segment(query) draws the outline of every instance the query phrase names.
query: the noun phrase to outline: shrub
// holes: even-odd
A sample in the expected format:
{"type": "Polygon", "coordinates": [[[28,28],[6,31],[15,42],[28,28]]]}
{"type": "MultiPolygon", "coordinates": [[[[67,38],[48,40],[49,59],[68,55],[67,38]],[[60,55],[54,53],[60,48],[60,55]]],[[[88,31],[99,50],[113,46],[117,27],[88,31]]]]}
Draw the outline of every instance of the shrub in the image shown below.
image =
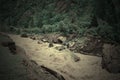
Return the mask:
{"type": "Polygon", "coordinates": [[[34,28],[23,28],[21,31],[21,33],[25,33],[34,34],[32,33],[36,34],[40,34],[41,32],[40,28],[36,27],[34,28]]]}
{"type": "Polygon", "coordinates": [[[115,40],[115,34],[113,30],[113,27],[109,25],[99,25],[97,29],[97,31],[98,35],[99,35],[107,39],[111,40],[115,40]]]}

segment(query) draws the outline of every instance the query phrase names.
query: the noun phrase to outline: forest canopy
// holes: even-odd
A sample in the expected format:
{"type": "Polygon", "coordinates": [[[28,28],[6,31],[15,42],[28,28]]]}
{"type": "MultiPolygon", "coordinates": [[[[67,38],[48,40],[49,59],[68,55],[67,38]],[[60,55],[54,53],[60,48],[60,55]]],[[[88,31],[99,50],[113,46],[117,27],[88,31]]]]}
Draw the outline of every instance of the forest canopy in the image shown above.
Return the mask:
{"type": "Polygon", "coordinates": [[[78,36],[83,36],[89,33],[90,34],[100,36],[106,39],[114,41],[119,42],[120,38],[119,33],[120,35],[120,14],[120,1],[118,0],[0,0],[0,30],[5,31],[9,31],[13,30],[14,32],[19,34],[24,32],[24,31],[28,33],[44,33],[61,32],[65,34],[69,34],[76,33],[80,35],[78,36]]]}

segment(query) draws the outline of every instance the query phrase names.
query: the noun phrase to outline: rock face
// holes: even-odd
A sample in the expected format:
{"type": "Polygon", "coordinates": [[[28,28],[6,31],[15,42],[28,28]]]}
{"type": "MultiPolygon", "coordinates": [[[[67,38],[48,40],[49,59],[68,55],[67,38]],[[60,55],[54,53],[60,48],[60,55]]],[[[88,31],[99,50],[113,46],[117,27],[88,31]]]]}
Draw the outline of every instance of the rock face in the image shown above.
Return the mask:
{"type": "Polygon", "coordinates": [[[16,54],[16,47],[15,42],[11,41],[6,41],[8,42],[2,42],[2,44],[4,47],[8,47],[11,52],[11,53],[16,54]]]}
{"type": "Polygon", "coordinates": [[[102,52],[103,43],[101,39],[96,37],[86,37],[82,39],[81,39],[78,41],[74,42],[70,42],[68,48],[69,46],[69,49],[73,51],[82,53],[90,55],[101,56],[102,52]]]}
{"type": "Polygon", "coordinates": [[[103,44],[101,40],[99,38],[93,37],[92,37],[88,38],[88,39],[83,47],[81,47],[81,50],[85,52],[94,54],[95,55],[101,55],[102,51],[103,44]]]}
{"type": "Polygon", "coordinates": [[[104,46],[102,47],[104,47],[103,51],[102,60],[102,68],[106,69],[107,70],[112,73],[119,73],[120,71],[120,46],[113,45],[109,44],[104,44],[104,46]]]}
{"type": "Polygon", "coordinates": [[[0,45],[2,45],[4,47],[8,47],[11,52],[11,53],[16,54],[16,45],[14,41],[8,36],[5,34],[0,34],[0,45]]]}

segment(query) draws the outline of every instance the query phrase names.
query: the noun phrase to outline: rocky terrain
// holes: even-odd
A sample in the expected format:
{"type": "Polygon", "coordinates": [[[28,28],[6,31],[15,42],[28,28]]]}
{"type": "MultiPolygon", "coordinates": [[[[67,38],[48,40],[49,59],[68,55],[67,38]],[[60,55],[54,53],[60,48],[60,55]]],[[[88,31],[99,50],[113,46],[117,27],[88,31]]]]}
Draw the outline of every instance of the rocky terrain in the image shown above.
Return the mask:
{"type": "MultiPolygon", "coordinates": [[[[65,49],[61,50],[58,49],[61,45],[62,46],[61,44],[55,44],[53,43],[54,46],[53,47],[49,47],[49,43],[47,42],[39,41],[40,43],[39,42],[38,44],[38,40],[34,40],[28,37],[27,38],[22,37],[19,35],[15,35],[9,34],[9,38],[10,36],[16,44],[17,45],[20,47],[24,48],[26,53],[26,56],[30,59],[33,64],[40,66],[45,70],[49,71],[52,75],[53,74],[52,72],[53,70],[56,75],[56,73],[62,76],[64,78],[60,78],[60,76],[58,79],[62,80],[66,79],[64,80],[118,80],[120,79],[120,75],[119,73],[117,74],[108,72],[107,70],[102,68],[102,63],[101,65],[102,57],[87,55],[82,54],[73,52],[69,50],[69,49],[65,47],[65,49]],[[55,47],[59,47],[57,48],[55,47]]],[[[38,71],[37,69],[39,75],[37,76],[41,76],[41,74],[38,68],[37,67],[38,71]]],[[[48,75],[45,75],[45,77],[48,77],[48,75]]],[[[42,78],[38,78],[38,80],[42,80],[40,79],[42,78]]],[[[42,79],[45,80],[43,77],[42,79]]],[[[114,69],[113,67],[112,69],[114,69]]],[[[116,71],[118,71],[117,69],[116,71]]],[[[50,80],[49,78],[48,80],[50,80]]]]}
{"type": "Polygon", "coordinates": [[[0,79],[3,80],[66,80],[63,77],[63,76],[56,72],[44,66],[38,65],[37,63],[27,56],[25,50],[18,45],[16,45],[14,41],[8,36],[6,34],[0,33],[0,56],[1,54],[0,59],[0,79]]]}
{"type": "Polygon", "coordinates": [[[1,53],[0,60],[0,80],[120,80],[120,14],[120,0],[0,0],[0,55],[1,53]]]}

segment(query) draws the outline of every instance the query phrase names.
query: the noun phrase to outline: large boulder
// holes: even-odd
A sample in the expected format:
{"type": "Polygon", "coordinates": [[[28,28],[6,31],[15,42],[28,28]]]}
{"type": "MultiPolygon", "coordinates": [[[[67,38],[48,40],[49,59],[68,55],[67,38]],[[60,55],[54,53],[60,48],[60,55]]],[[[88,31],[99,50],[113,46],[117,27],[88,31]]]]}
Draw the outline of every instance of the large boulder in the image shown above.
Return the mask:
{"type": "Polygon", "coordinates": [[[102,54],[103,44],[102,40],[98,37],[89,37],[86,41],[84,46],[81,47],[81,50],[88,53],[93,53],[91,54],[96,55],[100,56],[102,54]]]}
{"type": "Polygon", "coordinates": [[[49,41],[45,38],[42,38],[41,41],[45,43],[49,41]]]}
{"type": "Polygon", "coordinates": [[[119,73],[120,71],[120,46],[116,45],[108,44],[104,44],[103,49],[102,62],[102,68],[103,68],[109,71],[110,72],[115,73],[119,73]]]}
{"type": "Polygon", "coordinates": [[[81,38],[77,41],[70,42],[68,46],[69,49],[73,51],[81,53],[90,55],[101,56],[102,52],[103,44],[102,40],[98,37],[96,37],[90,36],[92,37],[87,37],[81,38]]]}
{"type": "Polygon", "coordinates": [[[49,43],[49,47],[53,47],[54,46],[53,43],[49,43]]]}
{"type": "Polygon", "coordinates": [[[58,43],[62,44],[63,43],[68,39],[64,36],[59,36],[57,39],[58,43]]]}

